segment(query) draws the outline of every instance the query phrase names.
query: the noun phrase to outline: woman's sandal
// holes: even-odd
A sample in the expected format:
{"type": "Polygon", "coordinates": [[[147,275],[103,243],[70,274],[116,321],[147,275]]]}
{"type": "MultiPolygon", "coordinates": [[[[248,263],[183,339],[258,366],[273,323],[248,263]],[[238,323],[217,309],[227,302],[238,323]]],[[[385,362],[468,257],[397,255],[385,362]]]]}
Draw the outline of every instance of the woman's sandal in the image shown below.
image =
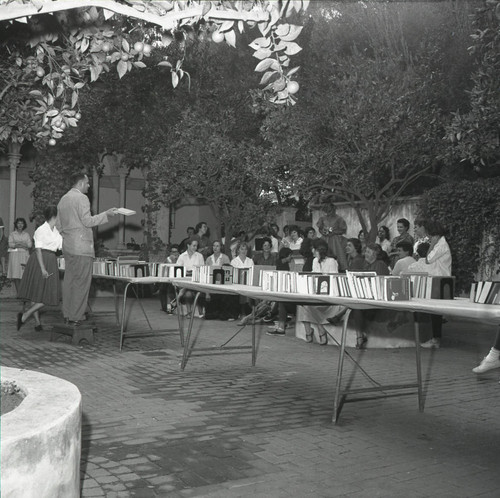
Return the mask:
{"type": "Polygon", "coordinates": [[[365,336],[358,336],[356,340],[356,349],[363,350],[361,349],[366,349],[367,337],[365,336]]]}
{"type": "Polygon", "coordinates": [[[315,330],[311,328],[310,334],[306,332],[306,342],[308,343],[312,343],[313,341],[314,331],[315,330]]]}
{"type": "Polygon", "coordinates": [[[319,337],[319,343],[321,346],[325,346],[328,345],[328,339],[327,332],[323,333],[325,334],[320,334],[319,337]]]}

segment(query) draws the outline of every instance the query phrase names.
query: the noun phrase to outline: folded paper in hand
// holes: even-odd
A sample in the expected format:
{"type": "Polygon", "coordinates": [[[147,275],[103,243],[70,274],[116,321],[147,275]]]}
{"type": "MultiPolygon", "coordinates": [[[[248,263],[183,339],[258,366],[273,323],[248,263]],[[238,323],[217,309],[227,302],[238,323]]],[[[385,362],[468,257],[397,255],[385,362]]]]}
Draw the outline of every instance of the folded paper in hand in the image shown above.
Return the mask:
{"type": "Polygon", "coordinates": [[[122,208],[117,208],[116,212],[123,215],[128,216],[136,214],[136,211],[121,207],[122,208]]]}

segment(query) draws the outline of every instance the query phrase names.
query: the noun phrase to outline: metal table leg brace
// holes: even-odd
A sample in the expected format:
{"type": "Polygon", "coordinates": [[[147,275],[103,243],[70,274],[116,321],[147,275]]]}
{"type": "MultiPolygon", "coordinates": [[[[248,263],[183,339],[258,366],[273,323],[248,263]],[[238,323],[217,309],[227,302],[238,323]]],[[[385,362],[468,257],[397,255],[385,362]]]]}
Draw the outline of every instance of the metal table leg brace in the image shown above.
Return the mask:
{"type": "MultiPolygon", "coordinates": [[[[344,360],[346,352],[345,350],[347,335],[347,329],[348,319],[351,312],[349,308],[345,313],[343,322],[339,357],[337,375],[334,403],[334,407],[333,422],[337,423],[344,403],[350,401],[346,399],[348,395],[371,392],[384,392],[390,390],[397,390],[413,388],[417,387],[419,412],[423,412],[424,407],[422,391],[421,361],[420,348],[420,341],[419,324],[415,313],[413,314],[414,320],[414,328],[416,351],[416,363],[417,383],[412,383],[400,384],[382,385],[366,388],[350,389],[342,390],[341,387],[344,360]]],[[[350,400],[355,401],[356,399],[350,400]]]]}
{"type": "MultiPolygon", "coordinates": [[[[122,350],[125,336],[132,337],[139,337],[147,334],[145,333],[132,333],[126,334],[126,318],[125,320],[128,288],[132,285],[132,289],[135,295],[135,297],[141,308],[143,314],[149,326],[149,330],[153,331],[151,324],[142,304],[141,300],[139,298],[135,287],[132,282],[128,282],[125,287],[123,297],[122,309],[121,318],[120,347],[120,351],[122,350]]],[[[183,343],[183,337],[181,331],[181,346],[183,343]]],[[[170,330],[166,332],[174,332],[174,330],[170,330]]]]}
{"type": "MultiPolygon", "coordinates": [[[[196,348],[196,350],[190,346],[190,342],[194,318],[194,311],[201,293],[202,292],[196,292],[194,301],[192,307],[192,312],[190,313],[188,327],[184,342],[183,356],[181,363],[181,370],[184,370],[192,351],[210,351],[233,350],[240,350],[251,349],[252,353],[252,366],[255,366],[256,360],[256,339],[255,316],[255,302],[252,306],[252,346],[236,346],[226,347],[246,326],[242,327],[225,342],[219,346],[204,348],[196,348]]],[[[177,310],[179,321],[179,326],[181,337],[184,336],[183,328],[184,324],[184,319],[180,316],[179,305],[179,300],[178,303],[177,310]]],[[[182,296],[182,290],[179,294],[176,287],[176,296],[182,296]]]]}

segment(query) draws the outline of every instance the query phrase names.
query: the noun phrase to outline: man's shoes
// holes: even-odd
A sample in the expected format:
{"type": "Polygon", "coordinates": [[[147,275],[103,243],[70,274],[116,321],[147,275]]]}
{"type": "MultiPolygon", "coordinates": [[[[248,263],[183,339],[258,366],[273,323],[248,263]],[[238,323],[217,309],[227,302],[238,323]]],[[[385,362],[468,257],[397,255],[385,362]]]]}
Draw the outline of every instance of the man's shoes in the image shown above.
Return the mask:
{"type": "Polygon", "coordinates": [[[438,338],[431,338],[431,339],[423,343],[421,343],[421,347],[427,349],[439,349],[440,347],[440,339],[438,338]]]}
{"type": "Polygon", "coordinates": [[[266,333],[267,335],[276,336],[285,336],[286,334],[285,329],[284,329],[277,326],[275,327],[269,327],[266,333]]]}
{"type": "Polygon", "coordinates": [[[40,332],[43,331],[43,328],[41,324],[40,325],[36,325],[34,328],[34,329],[36,332],[40,332]]]}
{"type": "Polygon", "coordinates": [[[485,357],[484,357],[480,364],[476,367],[472,369],[473,372],[477,374],[484,373],[488,371],[493,369],[500,368],[500,358],[490,358],[489,355],[485,357]]]}
{"type": "Polygon", "coordinates": [[[68,320],[68,325],[72,327],[77,327],[81,325],[83,323],[80,321],[76,321],[68,320]]]}

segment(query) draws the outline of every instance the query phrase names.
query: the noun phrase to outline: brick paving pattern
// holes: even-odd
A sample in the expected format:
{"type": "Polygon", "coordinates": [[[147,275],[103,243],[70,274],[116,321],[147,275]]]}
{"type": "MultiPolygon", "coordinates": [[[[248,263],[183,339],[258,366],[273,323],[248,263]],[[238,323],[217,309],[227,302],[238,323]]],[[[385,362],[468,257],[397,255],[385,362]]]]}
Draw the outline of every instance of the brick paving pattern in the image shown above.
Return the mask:
{"type": "MultiPolygon", "coordinates": [[[[338,348],[306,343],[293,337],[293,329],[288,329],[286,338],[259,335],[257,365],[252,368],[250,352],[193,352],[184,372],[180,371],[181,350],[178,333],[156,334],[126,339],[122,353],[119,349],[119,333],[112,314],[97,314],[98,329],[95,344],[75,346],[63,335],[51,343],[49,330],[37,334],[29,322],[17,333],[15,322],[20,305],[15,299],[3,299],[0,305],[1,363],[5,366],[32,369],[67,379],[81,390],[83,401],[81,480],[81,497],[303,497],[499,497],[500,396],[499,369],[477,377],[470,371],[488,351],[496,331],[482,324],[449,322],[444,325],[443,347],[436,351],[422,351],[425,401],[425,413],[419,413],[416,394],[383,398],[368,394],[363,401],[345,403],[338,425],[331,423],[338,348]]],[[[415,382],[415,349],[348,351],[370,375],[366,376],[347,359],[343,381],[357,387],[372,385],[372,379],[378,383],[415,382]]],[[[196,320],[194,330],[197,349],[220,345],[238,329],[234,322],[196,320]]],[[[153,327],[177,330],[177,319],[160,311],[156,298],[142,299],[153,327]]],[[[147,325],[136,302],[130,300],[129,327],[146,332],[147,325]]],[[[92,302],[95,313],[112,309],[112,299],[100,298],[92,302]]],[[[239,346],[252,344],[249,326],[232,341],[239,346]]],[[[41,317],[47,327],[61,319],[54,309],[41,317]]]]}

